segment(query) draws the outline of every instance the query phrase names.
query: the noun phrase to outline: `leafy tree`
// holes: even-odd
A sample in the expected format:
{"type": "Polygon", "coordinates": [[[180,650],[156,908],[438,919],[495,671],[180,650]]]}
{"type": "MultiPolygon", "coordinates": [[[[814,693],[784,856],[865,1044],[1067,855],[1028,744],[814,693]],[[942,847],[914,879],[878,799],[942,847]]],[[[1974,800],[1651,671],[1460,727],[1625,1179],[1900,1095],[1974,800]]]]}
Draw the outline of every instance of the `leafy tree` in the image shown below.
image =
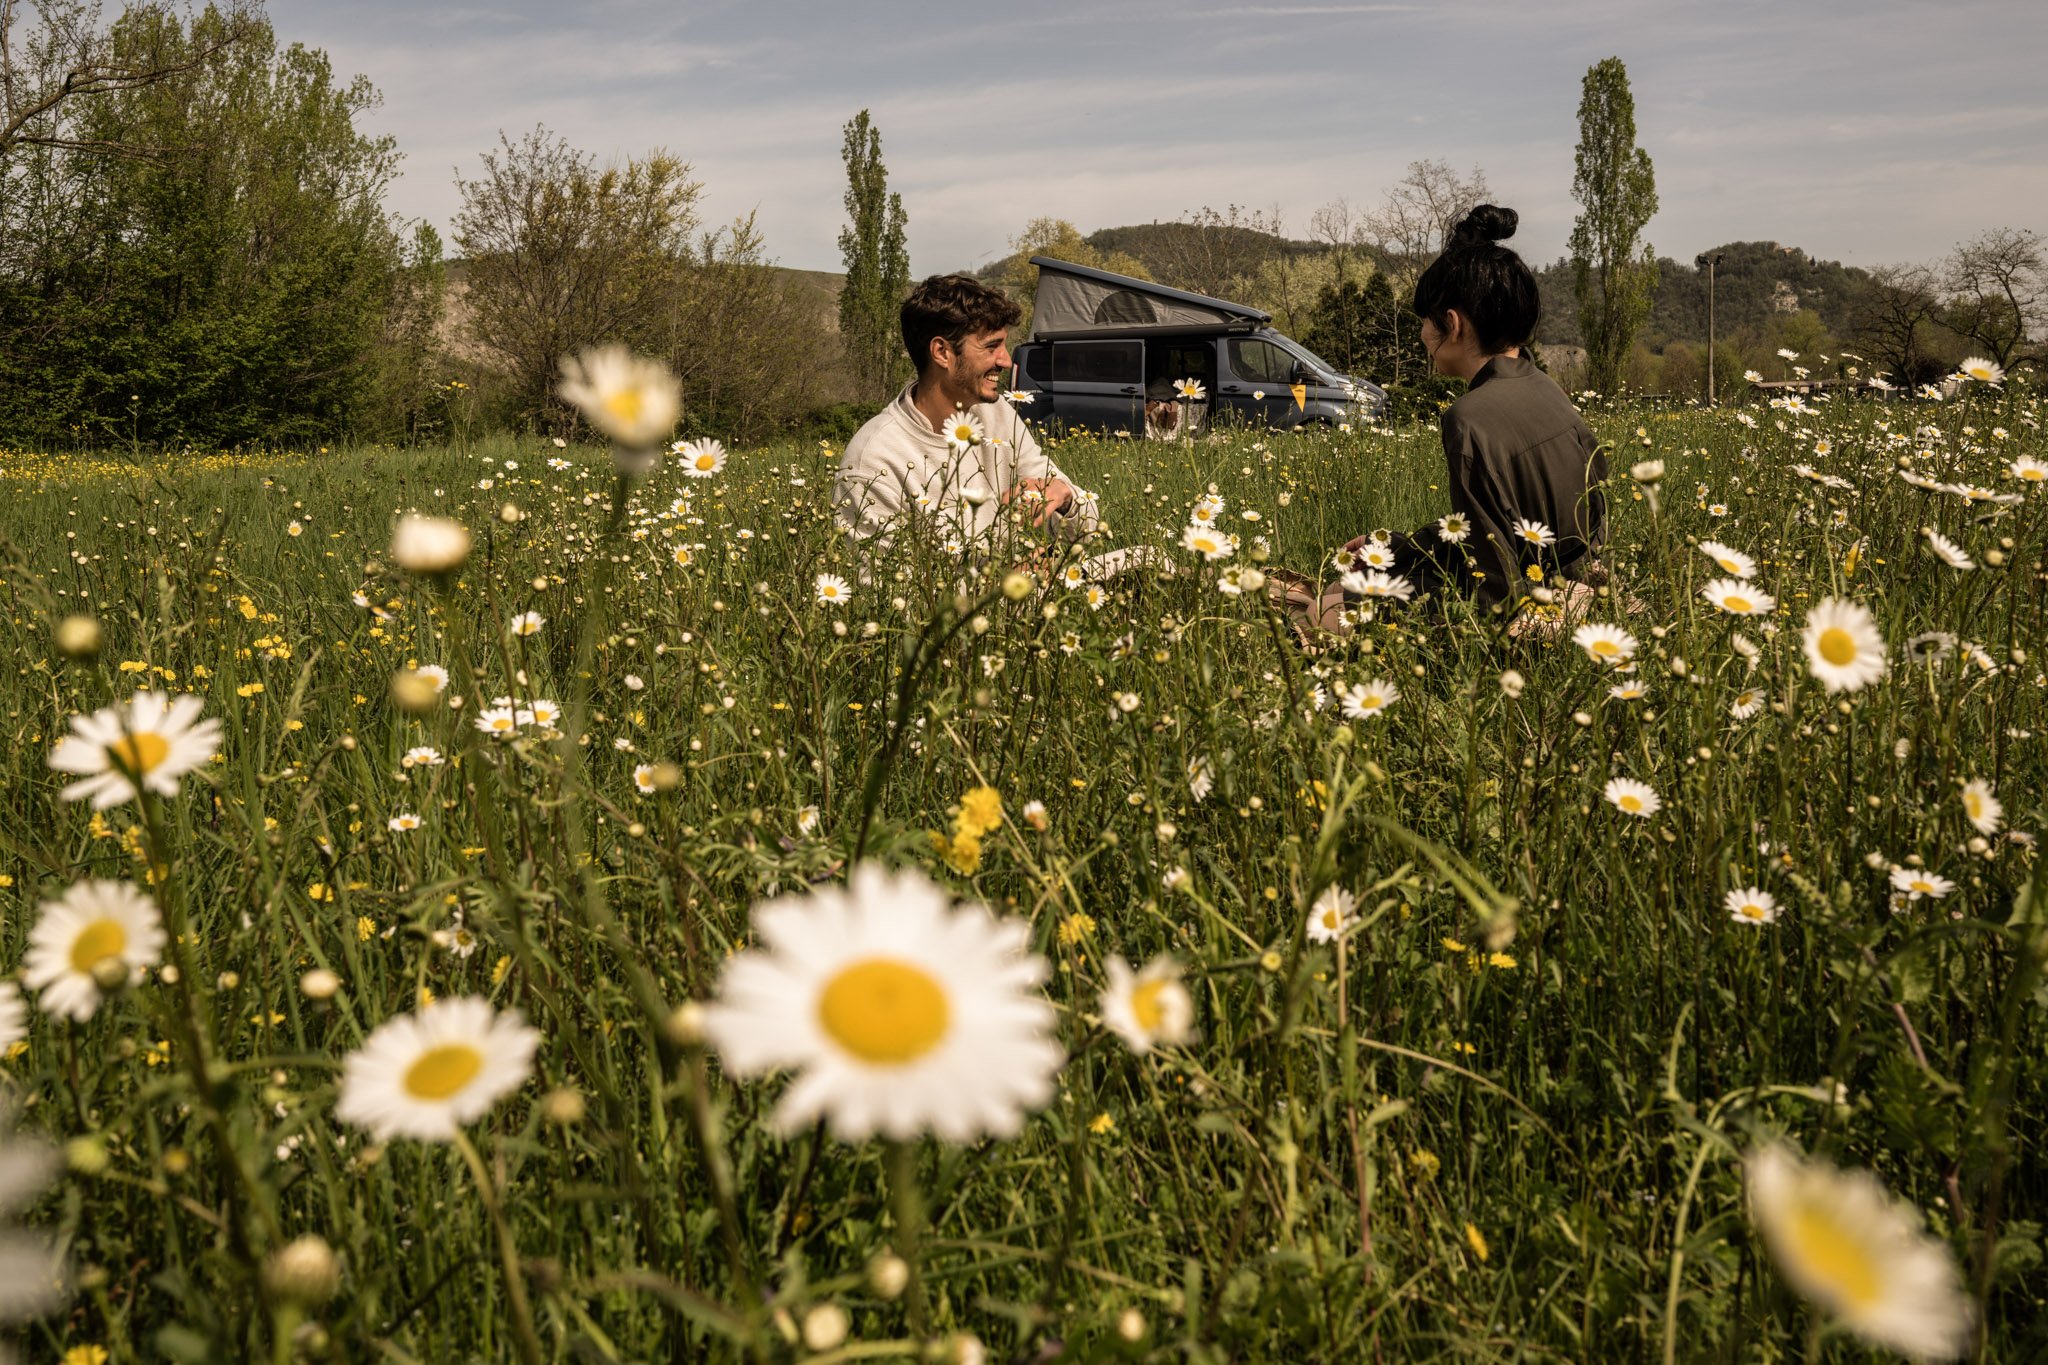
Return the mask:
{"type": "Polygon", "coordinates": [[[1637,240],[1658,205],[1653,170],[1648,154],[1637,145],[1633,100],[1623,62],[1609,57],[1591,67],[1584,78],[1579,115],[1581,134],[1576,153],[1573,196],[1584,208],[1576,221],[1569,246],[1591,387],[1604,393],[1614,392],[1638,329],[1648,315],[1660,272],[1650,245],[1637,240]]]}
{"type": "Polygon", "coordinates": [[[580,347],[611,341],[651,349],[666,337],[676,287],[691,264],[699,184],[689,178],[690,166],[661,150],[621,166],[599,167],[594,157],[539,127],[516,143],[501,134],[499,150],[484,154],[481,176],[457,182],[464,201],[454,222],[456,243],[466,258],[465,333],[508,380],[515,421],[565,431],[576,420],[555,396],[560,357],[580,347]]]}
{"type": "Polygon", "coordinates": [[[100,39],[96,59],[108,71],[155,71],[154,79],[99,85],[92,98],[58,105],[60,121],[19,142],[0,168],[0,431],[29,438],[122,436],[215,443],[311,439],[353,428],[363,416],[379,372],[373,360],[400,263],[398,239],[380,204],[398,157],[391,141],[359,133],[355,120],[378,99],[366,79],[338,84],[324,53],[278,42],[270,29],[238,9],[184,15],[147,4],[126,11],[100,39]]]}
{"type": "Polygon", "coordinates": [[[1935,332],[1940,325],[1941,303],[1933,274],[1924,267],[1913,265],[1878,266],[1870,272],[1871,285],[1854,317],[1852,337],[1897,382],[1910,385],[1934,380],[1942,368],[1932,360],[1929,353],[1935,332]]]}
{"type": "Polygon", "coordinates": [[[1953,296],[1946,323],[1961,336],[1978,345],[2000,366],[2009,365],[2048,318],[2048,268],[2045,264],[2040,235],[2027,229],[1997,228],[1985,232],[1958,247],[1947,262],[1947,281],[1953,296]]]}
{"type": "Polygon", "coordinates": [[[909,361],[901,342],[899,320],[901,304],[910,288],[906,217],[900,194],[889,192],[879,133],[865,109],[845,125],[842,155],[848,178],[844,201],[849,221],[838,236],[845,276],[839,299],[840,330],[853,380],[864,396],[880,401],[891,398],[908,376],[909,361]]]}
{"type": "Polygon", "coordinates": [[[1353,278],[1322,289],[1302,339],[1309,348],[1351,375],[1384,384],[1398,384],[1415,369],[1421,348],[1418,319],[1395,298],[1385,272],[1375,272],[1362,283],[1353,278]]]}

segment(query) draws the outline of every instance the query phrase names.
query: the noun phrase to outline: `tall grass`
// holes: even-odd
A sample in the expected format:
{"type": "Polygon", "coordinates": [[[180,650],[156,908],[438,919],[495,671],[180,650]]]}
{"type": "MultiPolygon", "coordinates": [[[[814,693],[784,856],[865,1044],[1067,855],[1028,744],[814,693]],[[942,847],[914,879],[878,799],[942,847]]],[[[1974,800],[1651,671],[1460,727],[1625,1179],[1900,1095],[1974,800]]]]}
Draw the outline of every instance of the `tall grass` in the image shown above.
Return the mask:
{"type": "MultiPolygon", "coordinates": [[[[0,964],[18,964],[39,903],[86,875],[147,881],[184,908],[183,973],[157,973],[78,1026],[41,1015],[6,1066],[34,1128],[65,1144],[72,1170],[32,1216],[65,1244],[79,1292],[24,1338],[35,1357],[96,1344],[118,1359],[911,1359],[920,1333],[875,1257],[909,1243],[878,1146],[774,1135],[764,1120],[780,1086],[725,1079],[685,1005],[709,998],[759,899],[845,876],[853,855],[913,866],[1031,926],[1070,1055],[1056,1099],[1012,1142],[907,1148],[926,1338],[995,1359],[1862,1359],[1788,1292],[1744,1220],[1740,1154],[1774,1135],[1876,1172],[1953,1247],[1983,1314],[1986,1359],[2048,1353],[2041,1320],[2043,910],[2027,900],[2044,774],[2044,489],[2004,472],[2019,455],[2048,456],[2032,394],[1978,389],[1949,405],[1824,404],[1814,413],[1599,413],[1616,465],[1663,460],[1654,489],[1617,478],[1602,619],[1637,636],[1637,700],[1568,640],[1516,640],[1460,609],[1389,612],[1329,652],[1303,654],[1252,595],[1219,593],[1217,564],[1113,583],[1103,606],[1043,583],[1017,601],[920,545],[865,563],[831,526],[832,448],[740,451],[713,481],[660,472],[619,508],[603,454],[503,439],[430,452],[361,449],[208,461],[0,456],[8,587],[0,964]],[[424,997],[480,993],[525,1012],[545,1036],[533,1081],[454,1146],[370,1141],[332,1116],[339,1059],[424,997]],[[144,686],[197,691],[229,730],[221,758],[147,829],[134,804],[98,816],[61,802],[45,757],[68,720],[144,686]],[[1100,1026],[1104,957],[1180,959],[1199,1005],[1196,1040],[1135,1058],[1100,1026]],[[1805,612],[1831,595],[1868,604],[1893,652],[1883,683],[1827,695],[1800,654],[1805,612]],[[412,508],[466,521],[478,548],[443,592],[383,564],[394,515],[412,508]],[[1708,538],[1753,554],[1776,614],[1733,621],[1702,600],[1708,538]],[[1008,819],[966,876],[933,851],[964,792],[997,788],[1008,819]],[[566,739],[482,737],[470,718],[496,695],[562,702],[566,739]],[[296,1298],[264,1264],[306,1232],[338,1253],[341,1293],[296,1298]],[[1308,905],[1330,884],[1356,892],[1362,925],[1339,951],[1306,939],[1308,905]],[[456,677],[425,715],[391,703],[393,672],[435,663],[456,677]],[[1346,722],[1328,698],[1373,677],[1402,693],[1383,718],[1346,722]],[[103,625],[98,657],[68,662],[51,647],[53,623],[78,612],[103,625]],[[1958,799],[1965,779],[1994,784],[2009,828],[1979,835],[1958,799]],[[1897,467],[2028,497],[2013,507],[1910,487],[1897,467]],[[1722,896],[1756,884],[1786,909],[1775,925],[1733,923],[1722,896]],[[1946,898],[1894,899],[1888,870],[1923,865],[1955,883],[1946,898]],[[1637,820],[1601,798],[1614,775],[1650,783],[1664,807],[1637,820]],[[824,1303],[850,1315],[848,1344],[811,1352],[801,1328],[824,1303]],[[1959,542],[1978,567],[1954,571],[1928,552],[1923,526],[1959,542]],[[673,788],[642,795],[634,767],[678,766],[673,788]],[[815,601],[818,571],[854,584],[846,606],[815,601]],[[331,999],[301,991],[313,968],[340,976],[331,999]],[[458,761],[407,768],[421,744],[458,761]]],[[[1114,542],[1175,546],[1194,499],[1213,488],[1239,554],[1313,572],[1348,535],[1447,511],[1435,432],[1421,428],[1160,445],[1067,440],[1053,454],[1101,497],[1114,542]]]]}

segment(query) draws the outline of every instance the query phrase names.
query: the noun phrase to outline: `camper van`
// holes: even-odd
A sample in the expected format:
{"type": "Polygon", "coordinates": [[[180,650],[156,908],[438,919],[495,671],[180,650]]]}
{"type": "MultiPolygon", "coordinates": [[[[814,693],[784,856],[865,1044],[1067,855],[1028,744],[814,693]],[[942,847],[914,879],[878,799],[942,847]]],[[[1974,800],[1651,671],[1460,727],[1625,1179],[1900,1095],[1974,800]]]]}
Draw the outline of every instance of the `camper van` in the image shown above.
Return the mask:
{"type": "Polygon", "coordinates": [[[1031,336],[1015,353],[1014,387],[1033,396],[1024,411],[1035,423],[1171,439],[1198,432],[1216,420],[1288,429],[1374,421],[1385,413],[1386,393],[1378,386],[1347,375],[1270,326],[1271,315],[1257,309],[1039,255],[1030,262],[1040,270],[1031,336]],[[1200,385],[1200,399],[1184,399],[1176,385],[1189,379],[1200,385]]]}

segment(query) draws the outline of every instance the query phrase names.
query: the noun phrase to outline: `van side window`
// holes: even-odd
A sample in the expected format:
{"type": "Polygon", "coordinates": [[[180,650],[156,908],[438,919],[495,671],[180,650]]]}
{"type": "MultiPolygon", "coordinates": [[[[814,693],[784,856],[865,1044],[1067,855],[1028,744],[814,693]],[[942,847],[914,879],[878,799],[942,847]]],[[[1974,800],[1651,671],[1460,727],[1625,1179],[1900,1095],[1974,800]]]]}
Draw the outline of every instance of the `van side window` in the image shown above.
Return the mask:
{"type": "Polygon", "coordinates": [[[1293,364],[1292,358],[1272,343],[1256,339],[1232,339],[1229,343],[1230,366],[1239,378],[1248,382],[1284,385],[1290,382],[1293,364]]]}
{"type": "Polygon", "coordinates": [[[1033,380],[1041,384],[1049,381],[1051,374],[1050,348],[1045,346],[1033,346],[1025,349],[1023,361],[1024,373],[1033,380]]]}
{"type": "Polygon", "coordinates": [[[1054,383],[1094,383],[1135,385],[1141,382],[1143,367],[1143,343],[1138,341],[1062,342],[1053,344],[1052,375],[1054,383]]]}

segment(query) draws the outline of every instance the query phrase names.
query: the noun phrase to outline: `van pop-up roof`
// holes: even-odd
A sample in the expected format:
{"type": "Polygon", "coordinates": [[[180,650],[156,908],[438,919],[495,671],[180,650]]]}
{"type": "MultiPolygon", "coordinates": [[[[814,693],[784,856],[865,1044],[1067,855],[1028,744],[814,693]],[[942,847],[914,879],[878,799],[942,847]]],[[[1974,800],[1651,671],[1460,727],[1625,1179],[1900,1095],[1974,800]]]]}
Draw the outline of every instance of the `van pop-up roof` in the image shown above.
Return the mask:
{"type": "Polygon", "coordinates": [[[1033,256],[1030,261],[1040,272],[1033,314],[1032,340],[1045,340],[1158,330],[1251,330],[1271,322],[1271,315],[1258,309],[1044,256],[1033,256]]]}

